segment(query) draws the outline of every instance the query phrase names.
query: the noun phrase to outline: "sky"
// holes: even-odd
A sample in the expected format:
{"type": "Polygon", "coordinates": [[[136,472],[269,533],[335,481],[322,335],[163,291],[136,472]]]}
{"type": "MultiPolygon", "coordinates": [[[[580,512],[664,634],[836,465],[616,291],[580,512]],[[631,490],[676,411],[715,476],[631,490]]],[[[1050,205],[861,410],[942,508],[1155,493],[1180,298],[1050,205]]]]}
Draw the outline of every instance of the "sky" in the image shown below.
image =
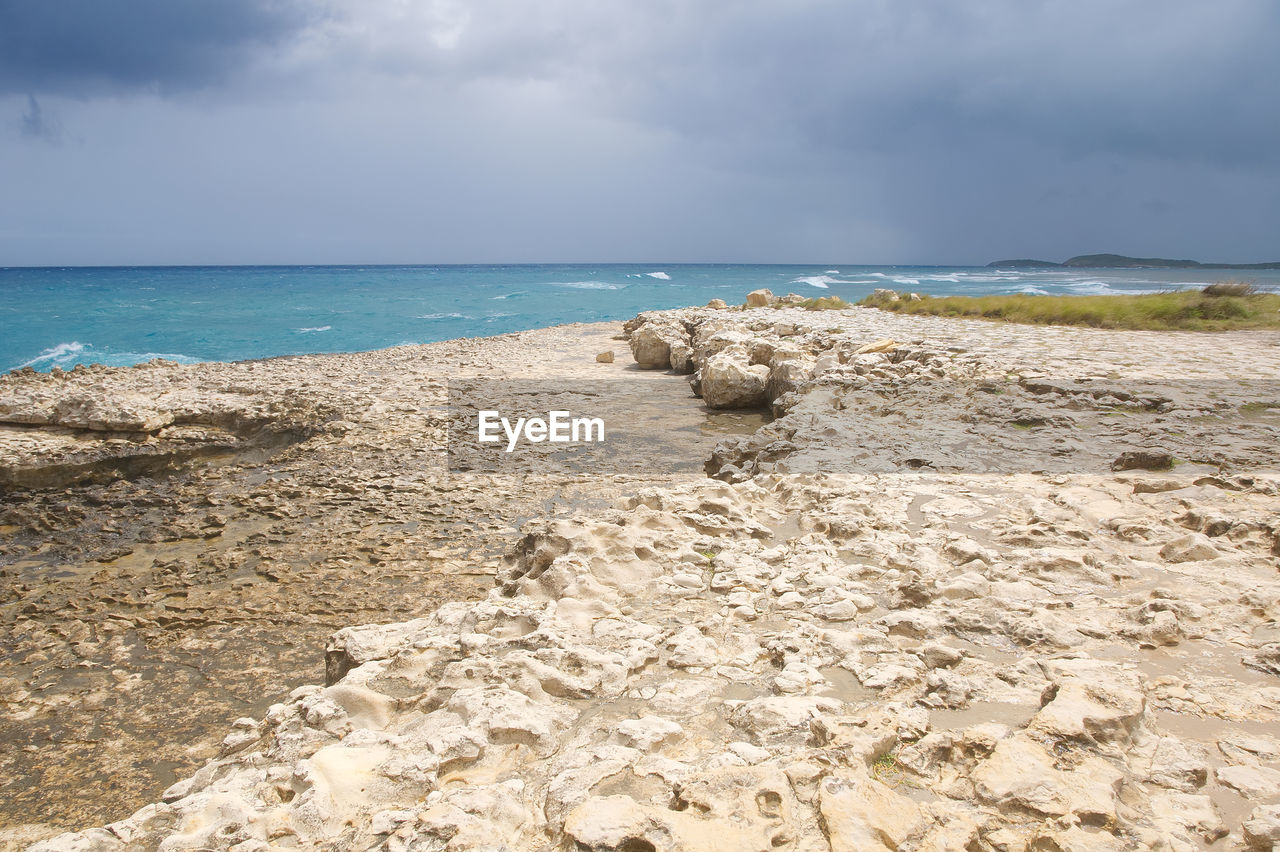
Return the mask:
{"type": "Polygon", "coordinates": [[[1054,260],[1100,252],[1232,262],[1280,261],[1280,2],[1255,0],[537,0],[0,0],[0,265],[646,262],[976,264],[1013,256],[1054,260]]]}

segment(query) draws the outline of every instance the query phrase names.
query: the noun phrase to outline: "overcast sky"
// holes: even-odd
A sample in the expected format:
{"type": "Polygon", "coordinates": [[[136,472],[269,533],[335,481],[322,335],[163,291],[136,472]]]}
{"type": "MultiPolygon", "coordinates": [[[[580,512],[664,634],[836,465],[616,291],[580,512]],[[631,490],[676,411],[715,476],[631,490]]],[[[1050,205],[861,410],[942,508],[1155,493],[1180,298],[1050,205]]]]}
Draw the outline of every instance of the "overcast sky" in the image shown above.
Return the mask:
{"type": "Polygon", "coordinates": [[[707,261],[979,264],[1004,256],[1062,259],[1077,253],[1109,252],[1229,261],[1280,260],[1280,5],[1266,0],[430,0],[0,0],[0,265],[192,263],[298,263],[707,261]]]}

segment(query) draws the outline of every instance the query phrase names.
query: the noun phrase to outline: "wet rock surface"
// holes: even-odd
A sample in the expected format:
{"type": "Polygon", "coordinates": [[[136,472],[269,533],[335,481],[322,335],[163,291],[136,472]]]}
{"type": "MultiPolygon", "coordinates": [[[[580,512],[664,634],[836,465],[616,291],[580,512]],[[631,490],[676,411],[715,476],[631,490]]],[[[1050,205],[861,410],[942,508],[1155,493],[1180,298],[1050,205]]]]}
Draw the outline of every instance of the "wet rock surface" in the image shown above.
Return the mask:
{"type": "MultiPolygon", "coordinates": [[[[122,818],[212,757],[232,720],[261,715],[298,685],[325,679],[325,639],[343,625],[425,616],[444,602],[482,597],[521,522],[609,503],[647,477],[643,470],[616,477],[515,468],[482,478],[447,469],[447,384],[488,377],[486,404],[506,405],[492,378],[506,376],[551,387],[577,382],[578,371],[624,377],[625,365],[596,363],[596,353],[616,349],[616,323],[366,353],[189,366],[155,363],[130,369],[83,368],[64,374],[25,374],[0,377],[0,711],[0,827],[34,826],[23,837],[122,818]]],[[[709,418],[685,387],[649,373],[606,383],[593,403],[606,418],[665,421],[680,441],[653,440],[664,471],[683,453],[693,474],[714,442],[738,427],[735,414],[709,418]]]]}
{"type": "MultiPolygon", "coordinates": [[[[690,365],[696,390],[718,356],[786,373],[787,389],[763,402],[782,415],[750,436],[717,447],[710,469],[720,480],[622,484],[614,506],[532,512],[520,535],[505,535],[483,598],[407,608],[337,632],[328,642],[330,669],[224,729],[220,755],[128,819],[46,841],[39,849],[273,848],[697,850],[1052,849],[1267,849],[1279,836],[1280,682],[1273,667],[1280,635],[1276,508],[1280,489],[1264,439],[1275,437],[1267,396],[1280,360],[1275,334],[1174,335],[1012,327],[855,311],[816,313],[768,308],[647,314],[627,324],[632,336],[654,323],[673,372],[690,365]],[[1171,470],[1110,470],[1121,451],[1155,449],[1176,459],[1171,470]],[[1069,471],[1009,463],[1019,459],[1070,458],[1069,471]],[[1083,422],[1101,436],[1053,448],[1083,422]],[[1013,397],[963,420],[976,399],[1013,397]],[[1190,453],[1213,435],[1212,457],[1190,453]],[[1213,396],[1196,397],[1199,382],[1213,382],[1213,396]]],[[[641,381],[684,383],[657,371],[634,374],[641,381]]],[[[460,564],[484,562],[468,550],[460,564]]]]}

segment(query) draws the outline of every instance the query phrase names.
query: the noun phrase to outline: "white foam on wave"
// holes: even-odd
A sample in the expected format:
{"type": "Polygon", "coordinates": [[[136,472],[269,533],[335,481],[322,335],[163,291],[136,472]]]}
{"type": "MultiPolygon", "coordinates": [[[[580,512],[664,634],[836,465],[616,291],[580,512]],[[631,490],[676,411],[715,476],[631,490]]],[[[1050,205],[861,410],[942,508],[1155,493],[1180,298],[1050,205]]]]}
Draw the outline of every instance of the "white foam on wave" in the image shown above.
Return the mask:
{"type": "Polygon", "coordinates": [[[960,283],[960,278],[955,274],[937,274],[937,275],[924,276],[922,280],[929,281],[936,281],[956,283],[960,283]]]}
{"type": "Polygon", "coordinates": [[[323,332],[332,330],[332,326],[328,325],[317,327],[304,327],[295,329],[295,333],[312,333],[323,332]]]}
{"type": "Polygon", "coordinates": [[[894,277],[892,281],[899,284],[918,285],[920,283],[919,279],[906,277],[894,277]]]}
{"type": "Polygon", "coordinates": [[[518,314],[505,312],[498,312],[486,315],[485,322],[493,322],[499,319],[516,316],[518,314]]]}
{"type": "Polygon", "coordinates": [[[557,286],[578,289],[613,290],[621,289],[622,285],[596,281],[575,281],[573,282],[553,282],[553,286],[557,286]]]}
{"type": "Polygon", "coordinates": [[[461,313],[454,312],[450,313],[435,313],[422,315],[418,315],[416,318],[427,320],[452,319],[473,319],[474,317],[461,313]]]}
{"type": "Polygon", "coordinates": [[[835,280],[825,275],[820,276],[810,276],[793,279],[790,283],[797,284],[805,284],[815,287],[825,289],[829,288],[829,284],[835,280]]]}
{"type": "Polygon", "coordinates": [[[835,269],[830,269],[825,271],[825,274],[830,275],[839,275],[841,270],[835,269]]]}
{"type": "Polygon", "coordinates": [[[806,284],[810,286],[827,289],[832,284],[861,284],[876,283],[875,281],[855,280],[837,278],[829,273],[837,271],[829,269],[827,274],[812,276],[803,276],[792,279],[790,283],[797,284],[806,284]]]}
{"type": "Polygon", "coordinates": [[[73,341],[58,344],[45,350],[33,359],[18,365],[16,369],[32,367],[38,370],[57,368],[69,368],[77,364],[100,364],[112,367],[130,366],[158,359],[162,359],[184,364],[200,363],[202,359],[175,353],[148,352],[144,353],[124,352],[111,353],[94,350],[92,346],[73,341]]]}
{"type": "Polygon", "coordinates": [[[661,271],[656,271],[654,272],[650,272],[645,274],[649,277],[660,280],[671,280],[670,275],[665,272],[661,271]]]}
{"type": "Polygon", "coordinates": [[[512,292],[491,297],[491,300],[505,300],[509,298],[528,294],[527,291],[516,291],[512,292]]]}
{"type": "Polygon", "coordinates": [[[1014,292],[1033,295],[1049,295],[1048,291],[1042,289],[1029,284],[1018,288],[1014,292]]]}
{"type": "Polygon", "coordinates": [[[19,365],[19,369],[26,367],[39,367],[44,365],[57,366],[73,363],[76,355],[86,350],[86,346],[76,341],[60,343],[55,346],[45,350],[41,354],[30,360],[19,365]]]}

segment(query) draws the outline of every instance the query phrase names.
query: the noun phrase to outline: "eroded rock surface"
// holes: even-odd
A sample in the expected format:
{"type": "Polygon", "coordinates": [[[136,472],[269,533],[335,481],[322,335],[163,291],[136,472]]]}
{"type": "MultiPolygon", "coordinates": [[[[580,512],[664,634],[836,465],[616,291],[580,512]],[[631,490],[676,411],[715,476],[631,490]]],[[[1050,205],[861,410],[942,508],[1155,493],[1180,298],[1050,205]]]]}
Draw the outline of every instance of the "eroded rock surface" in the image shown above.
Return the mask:
{"type": "Polygon", "coordinates": [[[773,405],[783,416],[716,455],[716,480],[632,488],[616,506],[530,521],[508,550],[484,599],[448,603],[410,622],[345,628],[330,643],[329,685],[301,686],[261,715],[234,723],[218,758],[125,821],[49,840],[37,849],[265,849],[277,846],[443,850],[780,850],[1263,849],[1276,842],[1276,762],[1280,757],[1280,682],[1271,666],[1280,634],[1276,512],[1280,489],[1263,441],[1276,427],[1257,407],[1278,365],[1275,335],[1152,335],[984,325],[855,311],[819,313],[770,308],[649,314],[627,324],[633,337],[653,322],[673,333],[666,347],[687,346],[697,388],[710,361],[724,354],[748,366],[804,365],[773,405]],[[1053,472],[1019,465],[988,471],[1006,447],[899,443],[922,429],[1030,436],[1006,452],[1051,454],[1069,421],[1105,424],[1103,447],[1071,442],[1080,469],[1053,472]],[[1110,470],[1115,445],[1157,441],[1181,461],[1170,471],[1110,470]],[[1217,437],[1212,460],[1182,450],[1239,413],[1254,426],[1217,437]],[[1214,398],[1168,383],[1215,378],[1214,398]],[[953,417],[986,396],[996,400],[968,421],[953,417]],[[860,447],[857,470],[834,463],[860,447]]]}
{"type": "Polygon", "coordinates": [[[365,353],[184,366],[159,361],[129,369],[82,368],[68,373],[0,376],[0,740],[0,829],[34,824],[23,837],[112,821],[128,814],[215,755],[228,726],[239,717],[257,718],[296,686],[325,679],[325,638],[346,624],[413,619],[448,601],[482,597],[524,520],[606,506],[641,484],[667,480],[677,460],[695,477],[712,445],[746,420],[738,414],[709,415],[682,383],[594,360],[600,351],[624,350],[617,324],[601,324],[365,353]],[[448,388],[465,390],[481,378],[486,382],[474,401],[505,408],[535,390],[579,389],[611,424],[625,420],[647,437],[636,457],[652,463],[619,471],[550,471],[525,464],[491,476],[448,470],[448,388]]]}

